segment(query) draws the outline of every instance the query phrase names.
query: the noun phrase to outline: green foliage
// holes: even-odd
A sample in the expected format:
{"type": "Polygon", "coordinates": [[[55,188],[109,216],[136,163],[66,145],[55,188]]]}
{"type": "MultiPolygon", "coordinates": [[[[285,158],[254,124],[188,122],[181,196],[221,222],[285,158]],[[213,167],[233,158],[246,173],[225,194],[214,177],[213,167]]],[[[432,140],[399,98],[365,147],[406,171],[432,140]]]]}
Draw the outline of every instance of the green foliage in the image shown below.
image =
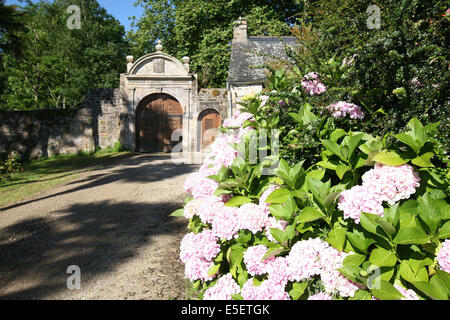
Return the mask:
{"type": "Polygon", "coordinates": [[[153,52],[157,39],[161,39],[163,46],[168,53],[180,59],[184,56],[191,57],[191,70],[199,75],[199,86],[204,87],[225,87],[230,61],[231,43],[233,36],[233,24],[240,16],[248,18],[249,35],[274,35],[281,36],[290,34],[289,25],[296,22],[296,14],[301,6],[301,2],[289,0],[273,2],[268,1],[242,0],[237,1],[223,0],[208,1],[198,0],[139,0],[138,4],[145,8],[145,13],[134,25],[138,28],[128,35],[137,56],[153,52]]]}
{"type": "Polygon", "coordinates": [[[66,109],[76,107],[82,100],[90,88],[104,88],[117,87],[119,83],[119,74],[124,71],[127,46],[124,29],[117,20],[107,13],[105,9],[101,8],[96,0],[83,1],[79,0],[71,1],[59,0],[50,2],[27,3],[21,10],[21,22],[26,26],[15,35],[26,44],[21,59],[7,54],[2,62],[5,71],[3,75],[4,89],[1,95],[1,109],[18,109],[22,110],[48,108],[66,109]],[[81,29],[69,29],[66,23],[70,15],[66,9],[71,5],[76,5],[80,8],[81,24],[81,29]]]}
{"type": "MultiPolygon", "coordinates": [[[[263,106],[261,96],[247,97],[242,104],[256,119],[244,125],[254,127],[258,133],[279,129],[280,155],[273,154],[257,163],[250,161],[250,153],[243,151],[229,168],[222,168],[216,176],[211,177],[220,184],[216,195],[227,194],[234,195],[226,205],[238,206],[251,202],[256,203],[268,186],[274,184],[280,186],[266,198],[272,216],[287,223],[285,231],[274,228],[269,230],[276,242],[269,241],[263,231],[253,234],[245,230],[240,230],[238,238],[221,242],[226,258],[216,262],[211,272],[231,273],[241,287],[249,278],[242,259],[247,247],[261,244],[269,249],[264,259],[276,256],[285,257],[296,242],[313,238],[321,238],[339,251],[349,253],[339,271],[347,278],[364,286],[350,299],[377,299],[395,300],[405,298],[394,285],[414,290],[421,299],[448,300],[450,293],[449,274],[440,269],[436,257],[444,240],[450,237],[450,216],[448,199],[450,172],[437,156],[439,148],[432,137],[439,123],[432,123],[425,125],[416,118],[411,119],[404,130],[393,136],[394,142],[388,143],[384,139],[361,130],[355,131],[342,128],[328,113],[319,114],[321,108],[314,108],[301,97],[297,99],[283,96],[284,103],[278,103],[285,92],[270,92],[263,106]],[[401,200],[391,206],[385,203],[383,216],[362,212],[358,223],[351,219],[344,219],[342,211],[337,206],[341,192],[361,183],[361,176],[373,167],[376,162],[392,166],[408,164],[421,176],[420,186],[409,199],[401,200]],[[300,154],[289,152],[284,143],[294,129],[300,137],[308,138],[315,142],[313,147],[303,149],[305,153],[300,154]],[[277,168],[268,176],[262,174],[262,169],[275,164],[277,168]],[[308,127],[313,121],[319,123],[313,130],[308,127]],[[311,157],[311,150],[318,153],[311,157]]],[[[315,277],[305,282],[289,282],[286,289],[292,299],[303,299],[314,293],[322,291],[320,279],[315,277]]],[[[291,78],[283,71],[277,71],[271,79],[273,88],[288,89],[291,78]]],[[[189,228],[197,233],[209,226],[202,223],[198,217],[193,217],[189,228]]],[[[243,141],[235,147],[241,151],[248,147],[249,138],[245,135],[243,141]]],[[[202,283],[202,291],[214,285],[213,281],[202,283]]],[[[253,278],[259,283],[266,278],[262,276],[253,278]]],[[[173,215],[179,216],[183,213],[179,211],[173,215]]]]}
{"type": "Polygon", "coordinates": [[[12,153],[1,155],[0,156],[0,182],[4,183],[5,182],[11,180],[15,173],[19,172],[24,170],[18,160],[17,156],[14,152],[10,152],[12,153]]]}
{"type": "MultiPolygon", "coordinates": [[[[384,0],[374,3],[370,1],[340,0],[318,0],[306,3],[300,14],[301,25],[295,33],[302,45],[293,57],[302,74],[312,71],[317,72],[329,89],[325,95],[310,100],[324,107],[336,101],[349,101],[363,107],[366,114],[364,121],[355,125],[360,129],[381,136],[389,135],[387,143],[396,143],[392,137],[405,127],[409,120],[415,117],[422,122],[441,122],[430,135],[430,139],[438,146],[437,156],[443,163],[448,162],[450,126],[448,117],[449,109],[448,37],[449,19],[446,13],[449,4],[445,1],[398,1],[384,0]],[[367,28],[368,17],[367,8],[375,4],[380,8],[381,27],[372,29],[367,28]]],[[[347,130],[351,124],[346,121],[338,125],[347,130]]],[[[416,160],[427,163],[427,155],[425,158],[416,160]]]]}

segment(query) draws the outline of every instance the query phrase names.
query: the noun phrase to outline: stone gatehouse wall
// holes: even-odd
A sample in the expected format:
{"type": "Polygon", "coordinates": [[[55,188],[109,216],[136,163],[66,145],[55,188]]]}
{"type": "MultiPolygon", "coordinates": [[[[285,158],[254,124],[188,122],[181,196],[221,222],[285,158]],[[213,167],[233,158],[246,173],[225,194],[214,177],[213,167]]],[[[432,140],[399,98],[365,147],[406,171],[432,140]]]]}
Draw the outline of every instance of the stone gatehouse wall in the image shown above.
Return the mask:
{"type": "Polygon", "coordinates": [[[72,110],[54,110],[16,111],[0,112],[0,152],[16,151],[25,159],[33,159],[50,156],[57,154],[72,154],[82,151],[92,151],[98,148],[112,147],[120,138],[122,125],[121,120],[120,106],[121,100],[118,89],[95,89],[90,91],[78,109],[72,110]]]}
{"type": "Polygon", "coordinates": [[[228,118],[229,116],[228,90],[221,88],[206,88],[204,89],[200,89],[198,93],[198,107],[199,105],[198,111],[199,115],[202,111],[209,109],[213,109],[220,113],[222,121],[228,118]]]}

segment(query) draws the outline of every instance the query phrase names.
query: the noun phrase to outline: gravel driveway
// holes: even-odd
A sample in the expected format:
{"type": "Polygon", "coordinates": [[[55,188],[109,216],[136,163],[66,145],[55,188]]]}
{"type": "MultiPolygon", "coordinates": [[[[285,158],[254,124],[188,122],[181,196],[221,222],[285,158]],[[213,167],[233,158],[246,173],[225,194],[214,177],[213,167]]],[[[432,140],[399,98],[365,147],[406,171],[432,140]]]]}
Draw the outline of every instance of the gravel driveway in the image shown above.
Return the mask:
{"type": "Polygon", "coordinates": [[[196,166],[174,164],[168,157],[130,154],[110,161],[96,170],[85,173],[74,180],[38,196],[4,208],[0,212],[0,299],[185,299],[186,283],[183,276],[183,266],[179,260],[179,243],[187,230],[187,221],[182,218],[168,218],[169,214],[180,207],[185,197],[182,186],[185,178],[196,166]],[[81,289],[69,290],[67,283],[76,285],[76,273],[67,273],[69,266],[79,266],[81,289]]]}

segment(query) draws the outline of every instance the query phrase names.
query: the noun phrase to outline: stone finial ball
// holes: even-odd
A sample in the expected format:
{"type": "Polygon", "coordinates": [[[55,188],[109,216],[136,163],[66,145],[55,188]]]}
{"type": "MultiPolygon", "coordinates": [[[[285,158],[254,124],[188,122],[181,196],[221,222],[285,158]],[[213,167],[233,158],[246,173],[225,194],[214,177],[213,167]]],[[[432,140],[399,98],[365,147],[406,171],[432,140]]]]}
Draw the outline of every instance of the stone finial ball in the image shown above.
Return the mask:
{"type": "Polygon", "coordinates": [[[132,63],[133,63],[134,59],[135,58],[131,55],[130,55],[126,57],[127,62],[132,63]]]}
{"type": "Polygon", "coordinates": [[[190,58],[186,56],[185,55],[182,59],[183,63],[188,64],[190,63],[190,58]]]}

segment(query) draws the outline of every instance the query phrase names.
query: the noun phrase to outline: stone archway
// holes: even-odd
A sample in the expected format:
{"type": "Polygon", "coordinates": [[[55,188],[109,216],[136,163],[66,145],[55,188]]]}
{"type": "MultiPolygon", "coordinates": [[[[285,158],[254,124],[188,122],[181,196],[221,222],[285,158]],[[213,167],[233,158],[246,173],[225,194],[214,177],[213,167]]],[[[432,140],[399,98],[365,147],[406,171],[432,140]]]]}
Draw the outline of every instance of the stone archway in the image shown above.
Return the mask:
{"type": "Polygon", "coordinates": [[[220,113],[213,109],[206,109],[199,114],[198,121],[199,130],[201,127],[201,143],[199,143],[202,149],[207,148],[214,140],[217,134],[217,130],[221,124],[221,118],[220,113]]]}
{"type": "Polygon", "coordinates": [[[141,152],[170,152],[180,141],[172,141],[172,136],[175,130],[182,130],[183,126],[183,111],[181,105],[173,96],[163,93],[152,94],[145,98],[138,106],[136,110],[136,151],[141,152]]]}

